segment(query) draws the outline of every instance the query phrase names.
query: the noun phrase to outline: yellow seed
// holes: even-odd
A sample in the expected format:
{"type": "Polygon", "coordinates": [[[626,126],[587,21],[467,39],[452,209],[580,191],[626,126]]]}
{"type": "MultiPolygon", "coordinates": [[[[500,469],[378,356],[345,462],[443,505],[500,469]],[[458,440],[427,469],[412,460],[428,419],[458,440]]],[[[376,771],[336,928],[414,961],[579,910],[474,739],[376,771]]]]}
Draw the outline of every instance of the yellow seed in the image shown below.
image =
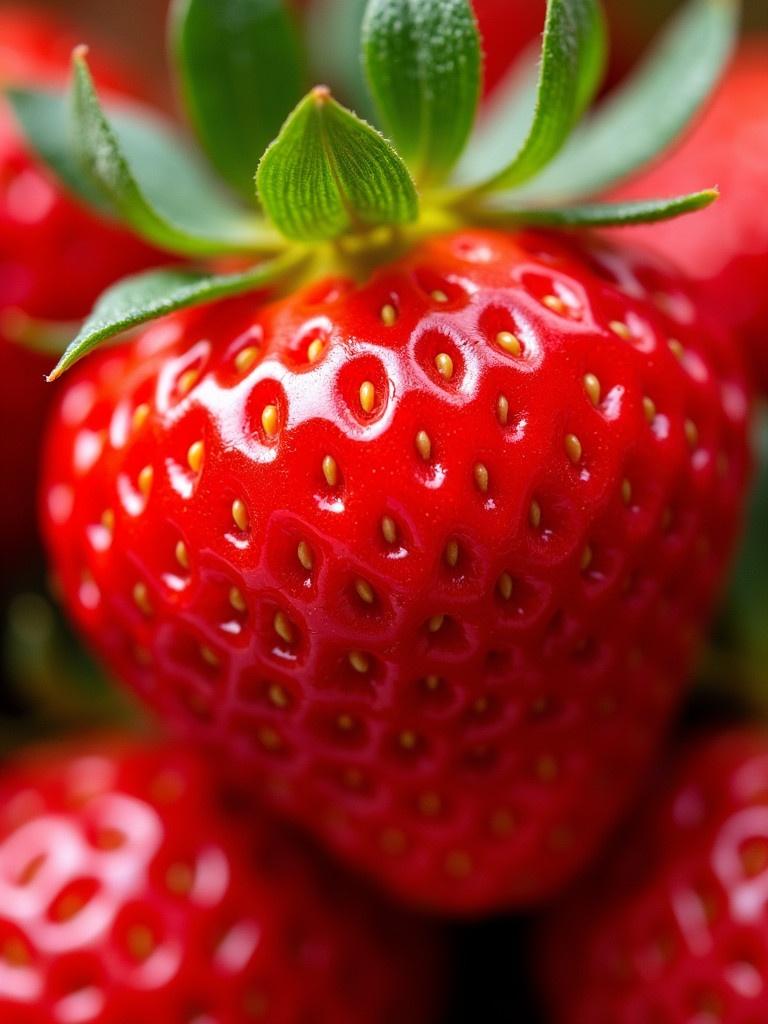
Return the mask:
{"type": "Polygon", "coordinates": [[[194,882],[194,874],[192,869],[189,865],[182,863],[175,863],[169,867],[166,873],[166,884],[169,890],[178,895],[184,895],[191,892],[194,882]]]}
{"type": "Polygon", "coordinates": [[[441,680],[439,676],[433,675],[429,675],[424,680],[426,688],[430,691],[433,692],[437,691],[441,685],[441,680]]]}
{"type": "Polygon", "coordinates": [[[397,317],[397,312],[395,307],[391,304],[387,303],[380,309],[380,318],[385,326],[390,327],[396,323],[397,317]]]}
{"type": "Polygon", "coordinates": [[[148,589],[145,583],[141,582],[137,582],[133,588],[133,599],[135,604],[144,615],[150,616],[153,612],[148,589]]]}
{"type": "Polygon", "coordinates": [[[204,454],[204,442],[200,440],[193,443],[189,448],[187,454],[187,461],[190,468],[194,473],[199,473],[202,465],[204,454]]]}
{"type": "Polygon", "coordinates": [[[418,739],[415,733],[410,730],[403,730],[399,736],[399,743],[402,749],[411,751],[415,749],[417,745],[418,739]]]}
{"type": "Polygon", "coordinates": [[[506,396],[502,395],[498,397],[496,411],[498,422],[503,426],[507,425],[509,416],[509,402],[506,396]]]}
{"type": "Polygon", "coordinates": [[[101,525],[110,532],[114,531],[115,523],[115,514],[113,509],[109,508],[104,511],[101,518],[101,525]]]}
{"type": "Polygon", "coordinates": [[[369,381],[366,381],[361,385],[359,395],[361,407],[365,413],[371,413],[374,407],[375,401],[375,389],[373,383],[369,381]]]}
{"type": "Polygon", "coordinates": [[[490,827],[492,832],[496,835],[501,836],[505,836],[510,834],[514,827],[515,823],[513,815],[507,809],[499,809],[492,814],[490,821],[490,827]]]}
{"type": "Polygon", "coordinates": [[[215,668],[219,666],[220,660],[217,654],[209,647],[203,644],[200,648],[200,654],[203,660],[211,667],[215,668]]]}
{"type": "Polygon", "coordinates": [[[397,539],[397,528],[393,519],[388,516],[383,516],[381,522],[381,530],[385,541],[389,544],[394,544],[397,539]]]}
{"type": "Polygon", "coordinates": [[[496,343],[506,352],[514,356],[520,356],[522,349],[520,341],[514,333],[507,331],[500,331],[496,336],[496,343]]]}
{"type": "Polygon", "coordinates": [[[686,419],[684,426],[684,430],[687,442],[692,448],[696,446],[698,442],[699,435],[697,425],[690,419],[686,419]]]}
{"type": "Polygon", "coordinates": [[[316,363],[321,357],[324,351],[324,343],[322,339],[316,337],[309,345],[307,351],[307,359],[312,364],[316,363]]]}
{"type": "Polygon", "coordinates": [[[200,375],[199,370],[195,369],[189,369],[180,376],[178,383],[178,390],[181,395],[187,395],[196,384],[198,382],[200,375]]]}
{"type": "Polygon", "coordinates": [[[424,816],[433,817],[440,814],[442,807],[442,801],[439,795],[433,792],[425,792],[419,797],[418,804],[419,810],[424,816]]]}
{"type": "Polygon", "coordinates": [[[445,561],[450,567],[454,567],[457,565],[459,557],[459,546],[456,540],[452,540],[447,543],[444,554],[445,561]]]}
{"type": "Polygon", "coordinates": [[[685,349],[679,340],[672,338],[668,340],[668,346],[673,355],[679,360],[682,360],[685,354],[685,349]]]}
{"type": "Polygon", "coordinates": [[[452,378],[454,370],[454,365],[451,356],[446,353],[439,353],[435,358],[435,365],[439,373],[444,379],[449,380],[452,378]]]}
{"type": "Polygon", "coordinates": [[[656,415],[656,407],[654,401],[647,396],[643,397],[643,410],[646,418],[649,423],[652,423],[656,415]]]}
{"type": "Polygon", "coordinates": [[[576,464],[581,460],[583,451],[581,442],[577,436],[571,433],[566,435],[565,440],[565,448],[567,456],[572,463],[576,464]]]}
{"type": "Polygon", "coordinates": [[[553,295],[547,295],[542,300],[543,304],[552,311],[562,315],[566,310],[566,304],[560,297],[553,295]]]}
{"type": "Polygon", "coordinates": [[[421,457],[425,462],[430,460],[432,448],[431,440],[428,434],[422,430],[417,433],[415,441],[416,447],[421,457]]]}
{"type": "Polygon", "coordinates": [[[448,854],[444,864],[446,873],[453,878],[458,879],[463,879],[469,876],[472,871],[472,862],[470,856],[465,851],[455,850],[448,854]]]}
{"type": "Polygon", "coordinates": [[[298,544],[297,551],[297,555],[299,562],[306,571],[311,571],[313,567],[313,557],[311,549],[309,545],[306,541],[302,541],[298,544]]]}
{"type": "Polygon", "coordinates": [[[355,589],[358,595],[363,602],[370,605],[374,604],[375,600],[375,593],[371,585],[366,580],[358,579],[355,584],[355,589]]]}
{"type": "Polygon", "coordinates": [[[404,852],[406,845],[406,838],[403,832],[397,829],[390,828],[385,830],[381,833],[379,841],[380,845],[384,852],[392,856],[396,856],[404,852]]]}
{"type": "Polygon", "coordinates": [[[327,455],[323,458],[322,467],[323,474],[327,483],[331,487],[336,486],[338,482],[338,467],[334,457],[327,455]]]}
{"type": "Polygon", "coordinates": [[[488,698],[483,696],[476,699],[473,704],[472,707],[473,712],[477,715],[482,715],[488,710],[489,704],[488,698]]]}
{"type": "Polygon", "coordinates": [[[237,372],[243,374],[252,368],[259,356],[259,348],[255,346],[247,346],[240,351],[235,357],[234,361],[237,372]]]}
{"type": "Polygon", "coordinates": [[[448,296],[445,292],[439,289],[436,289],[431,292],[431,297],[435,302],[443,304],[449,302],[448,296]]]}
{"type": "Polygon", "coordinates": [[[246,612],[247,606],[243,593],[239,588],[234,586],[230,588],[229,595],[229,602],[233,609],[241,613],[246,612]]]}
{"type": "Polygon", "coordinates": [[[582,571],[585,571],[591,564],[593,557],[593,552],[591,547],[588,544],[583,550],[580,561],[580,567],[582,571]]]}
{"type": "Polygon", "coordinates": [[[599,404],[601,396],[601,385],[599,380],[593,373],[586,373],[583,378],[583,382],[585,390],[589,399],[595,407],[599,404]]]}
{"type": "Polygon", "coordinates": [[[630,482],[627,478],[623,478],[621,486],[621,494],[624,504],[628,505],[632,498],[632,486],[630,482]]]}
{"type": "Polygon", "coordinates": [[[275,730],[269,727],[262,727],[258,732],[258,737],[259,741],[264,748],[269,751],[274,751],[279,749],[282,745],[281,738],[275,730]]]}
{"type": "Polygon", "coordinates": [[[624,340],[628,340],[631,336],[631,332],[627,324],[622,321],[613,320],[609,324],[611,331],[624,340]]]}
{"type": "Polygon", "coordinates": [[[188,550],[185,543],[179,539],[175,547],[175,558],[179,565],[184,569],[189,569],[189,561],[188,550]]]}
{"type": "Polygon", "coordinates": [[[487,493],[489,486],[489,475],[487,467],[481,463],[477,463],[474,468],[474,478],[476,486],[481,493],[487,493]]]}
{"type": "Polygon", "coordinates": [[[294,632],[293,627],[290,621],[282,611],[278,611],[274,617],[273,623],[275,631],[282,640],[289,644],[293,643],[294,637],[294,632]]]}
{"type": "Polygon", "coordinates": [[[126,939],[128,948],[133,957],[138,960],[146,960],[155,949],[155,941],[151,931],[148,927],[141,925],[135,925],[129,929],[126,939]]]}
{"type": "Polygon", "coordinates": [[[438,614],[431,617],[428,621],[428,628],[431,633],[436,633],[441,629],[445,621],[445,616],[441,614],[438,614]]]}
{"type": "Polygon", "coordinates": [[[351,651],[348,656],[349,663],[356,672],[363,674],[368,672],[370,667],[370,661],[367,655],[358,651],[351,651]]]}
{"type": "Polygon", "coordinates": [[[272,704],[277,707],[283,709],[287,707],[289,703],[288,696],[284,688],[279,684],[270,684],[268,692],[269,699],[272,704]]]}
{"type": "Polygon", "coordinates": [[[508,600],[511,598],[513,590],[513,580],[511,576],[508,572],[504,572],[499,578],[498,583],[498,589],[500,594],[504,600],[508,600]]]}
{"type": "Polygon", "coordinates": [[[538,760],[536,764],[536,774],[541,781],[548,782],[554,780],[557,776],[559,771],[559,767],[556,759],[550,755],[543,755],[538,760]]]}
{"type": "Polygon", "coordinates": [[[247,509],[245,503],[240,499],[235,499],[232,504],[231,511],[233,520],[238,529],[244,532],[248,529],[249,523],[249,518],[247,509]]]}
{"type": "Polygon", "coordinates": [[[278,410],[276,406],[272,404],[267,404],[262,411],[261,421],[264,432],[268,437],[272,437],[277,433],[278,427],[278,410]]]}
{"type": "Polygon", "coordinates": [[[30,961],[29,952],[21,940],[15,937],[11,937],[6,940],[0,949],[0,958],[13,967],[21,967],[29,965],[30,961]]]}
{"type": "Polygon", "coordinates": [[[140,472],[138,478],[138,487],[142,494],[147,497],[151,489],[153,481],[153,467],[150,465],[146,465],[140,472]]]}
{"type": "Polygon", "coordinates": [[[349,732],[353,730],[355,725],[355,721],[351,715],[342,712],[337,718],[336,724],[339,729],[344,732],[349,732]]]}
{"type": "Polygon", "coordinates": [[[343,782],[348,788],[355,789],[360,789],[366,780],[362,772],[355,768],[348,768],[343,774],[343,782]]]}
{"type": "Polygon", "coordinates": [[[145,403],[141,403],[135,408],[132,418],[132,427],[134,431],[139,431],[148,418],[151,410],[149,404],[145,403]]]}
{"type": "Polygon", "coordinates": [[[542,514],[540,505],[536,500],[532,500],[529,509],[529,519],[531,526],[538,529],[541,523],[542,514]]]}

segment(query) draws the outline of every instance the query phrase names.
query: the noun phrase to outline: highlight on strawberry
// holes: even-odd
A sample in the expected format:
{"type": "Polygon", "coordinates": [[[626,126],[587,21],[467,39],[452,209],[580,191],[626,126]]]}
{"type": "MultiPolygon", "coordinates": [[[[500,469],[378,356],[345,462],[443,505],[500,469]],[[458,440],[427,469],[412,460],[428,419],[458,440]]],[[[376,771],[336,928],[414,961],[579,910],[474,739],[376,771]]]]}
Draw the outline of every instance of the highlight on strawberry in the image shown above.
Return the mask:
{"type": "Polygon", "coordinates": [[[468,0],[369,0],[361,50],[376,127],[309,81],[295,24],[278,3],[183,0],[174,6],[172,48],[181,92],[208,164],[158,118],[101,106],[83,47],[75,52],[70,96],[19,88],[9,95],[29,139],[74,193],[185,263],[130,278],[106,291],[50,375],[53,381],[107,340],[154,320],[123,345],[90,356],[64,384],[48,440],[41,509],[54,572],[72,617],[105,664],[149,702],[167,727],[207,747],[276,811],[311,830],[331,851],[411,904],[459,914],[535,905],[555,894],[587,863],[641,784],[681,699],[737,533],[747,472],[748,391],[737,345],[673,267],[582,231],[693,214],[717,198],[711,182],[691,182],[686,194],[613,203],[595,197],[668,146],[712,88],[733,44],[738,12],[724,0],[691,0],[631,79],[592,109],[606,53],[603,20],[594,0],[550,0],[538,65],[519,77],[519,90],[477,117],[483,66],[476,22],[468,0]]]}

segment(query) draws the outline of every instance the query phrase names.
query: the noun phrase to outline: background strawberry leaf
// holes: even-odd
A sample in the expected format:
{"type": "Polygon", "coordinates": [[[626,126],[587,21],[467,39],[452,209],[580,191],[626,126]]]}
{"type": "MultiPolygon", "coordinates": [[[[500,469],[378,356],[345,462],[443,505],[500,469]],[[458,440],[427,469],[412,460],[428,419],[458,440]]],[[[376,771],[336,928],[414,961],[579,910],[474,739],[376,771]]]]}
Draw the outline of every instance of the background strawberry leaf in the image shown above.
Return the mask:
{"type": "Polygon", "coordinates": [[[177,0],[172,25],[172,46],[187,112],[210,159],[225,179],[249,201],[254,202],[254,176],[260,157],[304,92],[303,56],[296,24],[282,0],[177,0]]]}
{"type": "Polygon", "coordinates": [[[368,82],[385,130],[410,168],[417,182],[424,184],[439,183],[445,179],[461,155],[472,128],[481,91],[481,58],[479,32],[469,0],[370,0],[363,23],[363,56],[368,82]]]}
{"type": "Polygon", "coordinates": [[[397,225],[415,220],[418,214],[418,196],[404,163],[382,136],[367,124],[333,100],[326,89],[318,87],[305,97],[290,116],[278,137],[262,158],[257,175],[258,191],[263,207],[280,232],[290,239],[309,242],[335,239],[348,232],[384,225],[397,225]]]}
{"type": "Polygon", "coordinates": [[[573,127],[591,101],[602,77],[605,58],[605,27],[599,4],[594,0],[548,0],[535,109],[527,136],[510,163],[481,184],[474,187],[474,191],[496,191],[515,188],[534,177],[561,149],[573,127]]]}
{"type": "Polygon", "coordinates": [[[74,151],[83,169],[101,192],[117,217],[150,242],[165,250],[193,256],[270,251],[280,248],[280,242],[259,219],[256,213],[239,209],[220,193],[195,161],[195,157],[171,130],[148,117],[121,117],[112,124],[100,105],[84,55],[76,51],[72,92],[74,119],[74,151]]]}
{"type": "Polygon", "coordinates": [[[529,186],[517,193],[517,198],[557,198],[566,194],[569,199],[594,194],[645,164],[675,140],[717,83],[734,46],[738,27],[738,6],[729,0],[692,0],[672,21],[655,47],[622,87],[618,88],[574,133],[561,153],[529,186]]]}
{"type": "Polygon", "coordinates": [[[188,267],[168,268],[149,271],[123,279],[103,293],[77,335],[72,341],[49,376],[48,381],[55,380],[103,341],[141,324],[166,315],[176,310],[255,290],[288,280],[307,257],[293,254],[276,258],[239,273],[217,274],[188,267]]]}
{"type": "Polygon", "coordinates": [[[498,199],[472,209],[478,221],[486,219],[493,224],[516,224],[564,228],[627,226],[670,219],[705,208],[717,199],[719,194],[717,189],[706,189],[698,192],[671,198],[585,204],[579,206],[535,209],[531,207],[508,205],[498,199]]]}

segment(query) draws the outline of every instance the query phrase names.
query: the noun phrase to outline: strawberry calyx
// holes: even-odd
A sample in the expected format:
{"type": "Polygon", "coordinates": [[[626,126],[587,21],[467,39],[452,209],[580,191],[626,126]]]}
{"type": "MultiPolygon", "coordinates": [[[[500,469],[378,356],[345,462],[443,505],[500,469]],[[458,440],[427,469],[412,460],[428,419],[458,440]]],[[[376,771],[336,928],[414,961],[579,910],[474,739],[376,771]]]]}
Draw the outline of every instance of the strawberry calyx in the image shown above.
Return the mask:
{"type": "Polygon", "coordinates": [[[567,229],[648,222],[686,214],[710,204],[718,194],[711,187],[680,196],[621,204],[599,202],[599,191],[648,161],[675,138],[709,94],[733,47],[738,16],[736,0],[690,0],[652,53],[627,82],[590,113],[605,63],[605,27],[598,0],[548,0],[539,67],[520,77],[503,102],[481,113],[482,48],[470,0],[367,0],[361,25],[362,53],[375,125],[338,102],[326,85],[305,88],[307,63],[292,15],[279,0],[177,0],[172,13],[173,53],[188,117],[209,159],[206,164],[175,129],[135,106],[104,110],[93,86],[85,47],[75,49],[70,97],[48,90],[11,89],[8,97],[31,144],[77,198],[116,219],[159,248],[189,261],[189,265],[145,273],[114,285],[101,298],[49,377],[54,379],[103,340],[173,310],[256,289],[284,290],[300,280],[340,272],[361,279],[426,235],[474,224],[511,226],[540,225],[567,229]]]}

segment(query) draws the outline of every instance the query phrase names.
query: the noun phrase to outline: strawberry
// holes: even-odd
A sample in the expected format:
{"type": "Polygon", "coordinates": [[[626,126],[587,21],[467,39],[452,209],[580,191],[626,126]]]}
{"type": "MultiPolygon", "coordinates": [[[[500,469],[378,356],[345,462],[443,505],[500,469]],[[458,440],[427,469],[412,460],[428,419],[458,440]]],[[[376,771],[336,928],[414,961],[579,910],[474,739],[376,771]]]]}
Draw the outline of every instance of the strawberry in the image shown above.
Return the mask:
{"type": "Polygon", "coordinates": [[[37,752],[4,767],[0,784],[0,1017],[8,1024],[40,1024],[75,1021],[85,1024],[121,1024],[150,1018],[168,1024],[209,1021],[225,1024],[264,1019],[282,1024],[405,1021],[424,1024],[431,1019],[431,935],[418,924],[400,921],[310,857],[287,833],[259,818],[231,808],[217,789],[209,766],[188,751],[105,742],[95,747],[37,752]]]}
{"type": "MultiPolygon", "coordinates": [[[[27,556],[34,527],[34,494],[42,426],[51,397],[42,382],[48,360],[12,343],[18,333],[44,334],[54,331],[58,321],[70,322],[84,315],[97,295],[115,279],[158,261],[159,255],[118,226],[105,224],[69,197],[28,150],[5,103],[0,103],[0,357],[4,363],[0,386],[0,434],[15,438],[14,444],[4,444],[0,450],[0,476],[13,484],[13,500],[3,501],[0,516],[4,565],[27,556]]],[[[11,9],[0,13],[0,83],[56,83],[64,80],[73,39],[69,31],[42,17],[11,9]]],[[[122,86],[122,78],[106,68],[99,78],[115,88],[122,86]]]]}
{"type": "Polygon", "coordinates": [[[660,225],[658,231],[638,230],[638,239],[652,249],[674,259],[690,277],[700,283],[700,303],[709,307],[743,337],[760,387],[768,390],[768,300],[765,284],[768,279],[768,89],[768,37],[758,37],[744,42],[709,107],[688,137],[672,154],[617,193],[627,199],[651,190],[671,191],[697,176],[720,182],[724,198],[707,212],[676,227],[660,225]]]}
{"type": "Polygon", "coordinates": [[[552,1009],[552,1024],[687,1024],[692,1021],[747,1024],[768,1019],[768,992],[764,975],[768,949],[768,918],[764,895],[768,847],[768,735],[764,729],[744,727],[703,736],[681,750],[605,865],[561,906],[554,909],[545,925],[537,972],[552,1009]]]}
{"type": "Polygon", "coordinates": [[[604,252],[602,268],[546,236],[462,232],[425,243],[362,286],[337,278],[271,305],[240,299],[162,322],[121,352],[93,359],[63,394],[46,457],[44,520],[52,558],[70,610],[103,659],[155,706],[166,722],[226,749],[289,812],[406,898],[461,909],[542,899],[584,862],[636,782],[679,695],[690,648],[728,554],[744,473],[744,394],[736,362],[711,339],[674,276],[604,252]],[[660,292],[680,316],[658,309],[660,292]]]}
{"type": "MultiPolygon", "coordinates": [[[[412,904],[465,913],[532,904],[549,897],[586,863],[638,785],[675,708],[735,534],[746,473],[747,393],[735,346],[700,314],[676,272],[622,250],[519,227],[526,221],[572,227],[678,214],[712,199],[709,193],[625,207],[534,208],[515,199],[514,183],[526,179],[580,112],[576,98],[597,87],[593,61],[602,37],[594,4],[550,5],[542,59],[542,86],[564,74],[562,107],[535,115],[528,142],[510,164],[472,187],[446,183],[472,125],[481,88],[478,32],[467,0],[371,0],[363,27],[366,66],[382,119],[409,161],[319,85],[299,101],[266,151],[240,125],[260,98],[253,131],[278,113],[254,82],[290,61],[284,23],[268,30],[244,2],[239,29],[201,0],[184,0],[174,25],[174,45],[191,119],[221,175],[247,199],[258,160],[257,189],[265,216],[231,207],[215,231],[199,188],[182,225],[166,197],[153,208],[141,189],[141,154],[134,165],[99,107],[82,52],[74,55],[75,138],[83,164],[139,232],[168,235],[170,247],[226,259],[226,270],[192,266],[136,277],[106,293],[50,377],[54,379],[101,340],[162,314],[171,314],[125,347],[90,359],[62,394],[48,440],[42,507],[49,552],[66,606],[102,660],[154,707],[167,726],[209,747],[276,810],[309,828],[342,858],[412,904]],[[206,76],[211,54],[233,56],[227,75],[206,76]],[[237,84],[248,101],[230,125],[237,84]],[[419,75],[409,77],[412,45],[422,56],[419,75]]],[[[186,182],[176,163],[168,187],[176,201],[186,182]]]]}

